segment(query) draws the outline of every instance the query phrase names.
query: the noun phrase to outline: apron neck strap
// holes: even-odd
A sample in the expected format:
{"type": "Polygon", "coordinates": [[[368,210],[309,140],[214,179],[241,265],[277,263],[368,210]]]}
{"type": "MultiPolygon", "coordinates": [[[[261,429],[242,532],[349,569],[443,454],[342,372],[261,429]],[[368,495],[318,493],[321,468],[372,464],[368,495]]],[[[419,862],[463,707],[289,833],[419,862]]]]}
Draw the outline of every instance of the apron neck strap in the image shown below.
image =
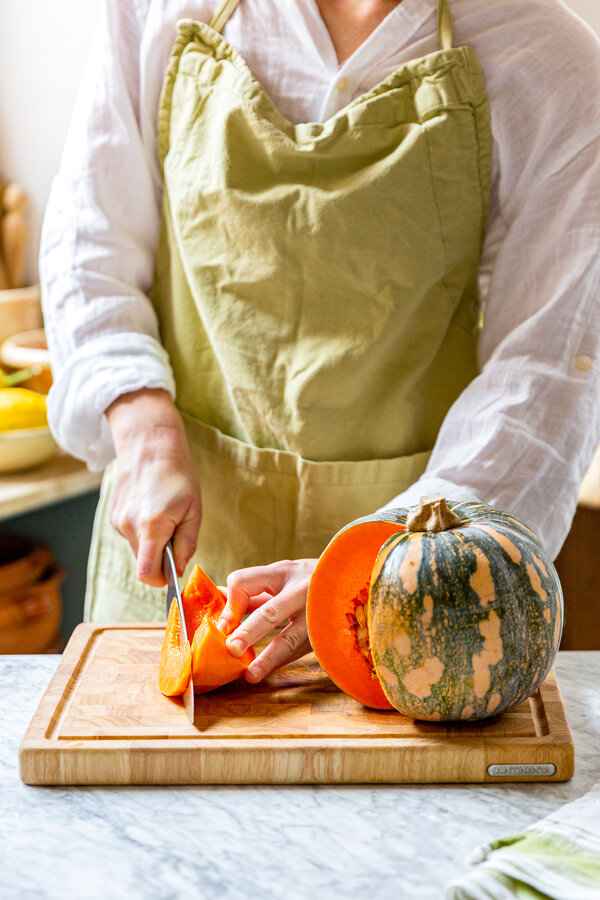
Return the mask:
{"type": "Polygon", "coordinates": [[[240,0],[221,0],[208,24],[212,28],[216,31],[221,32],[230,17],[234,11],[240,0]]]}
{"type": "MultiPolygon", "coordinates": [[[[450,49],[453,45],[453,23],[449,0],[438,0],[437,17],[437,27],[439,43],[441,49],[450,49]]],[[[240,0],[221,0],[208,24],[211,28],[220,33],[238,4],[240,0]]]]}
{"type": "Polygon", "coordinates": [[[449,0],[438,0],[437,19],[437,27],[439,43],[441,49],[451,49],[453,45],[453,23],[449,0]]]}

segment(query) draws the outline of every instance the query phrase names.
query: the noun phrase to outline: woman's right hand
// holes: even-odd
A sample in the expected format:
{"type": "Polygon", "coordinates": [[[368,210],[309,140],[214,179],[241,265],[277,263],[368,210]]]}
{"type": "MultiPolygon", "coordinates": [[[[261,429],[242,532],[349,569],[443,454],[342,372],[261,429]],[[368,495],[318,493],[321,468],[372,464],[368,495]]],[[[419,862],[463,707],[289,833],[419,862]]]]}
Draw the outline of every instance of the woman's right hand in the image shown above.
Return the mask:
{"type": "Polygon", "coordinates": [[[172,538],[177,571],[181,575],[195,550],[202,513],[200,482],[189,448],[182,420],[169,394],[164,390],[144,389],[120,396],[106,411],[117,457],[117,475],[111,502],[110,521],[114,528],[127,539],[137,559],[136,574],[139,581],[160,588],[166,584],[162,569],[163,550],[167,542],[172,538]]]}

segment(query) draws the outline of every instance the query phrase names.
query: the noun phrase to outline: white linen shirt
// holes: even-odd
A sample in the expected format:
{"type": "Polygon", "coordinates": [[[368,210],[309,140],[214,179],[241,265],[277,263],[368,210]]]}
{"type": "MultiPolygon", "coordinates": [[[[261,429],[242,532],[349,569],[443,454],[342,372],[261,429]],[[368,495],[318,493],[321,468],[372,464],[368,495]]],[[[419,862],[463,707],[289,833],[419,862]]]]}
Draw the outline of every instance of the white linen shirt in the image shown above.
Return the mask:
{"type": "MultiPolygon", "coordinates": [[[[480,372],[448,411],[424,476],[388,506],[413,505],[420,496],[438,491],[450,499],[479,499],[516,514],[532,527],[554,557],[569,529],[581,480],[600,439],[599,293],[600,282],[600,44],[594,34],[559,0],[451,0],[456,44],[472,45],[483,69],[489,100],[493,138],[493,184],[490,217],[480,268],[483,320],[479,351],[480,372]]],[[[107,0],[82,82],[59,171],[52,185],[43,227],[40,263],[44,314],[55,380],[49,396],[49,424],[60,445],[95,469],[102,468],[115,454],[104,410],[121,394],[147,386],[176,392],[168,358],[160,343],[157,320],[149,299],[158,236],[162,191],[156,145],[156,124],[160,90],[179,18],[209,21],[217,0],[107,0]]],[[[341,66],[314,0],[242,0],[224,29],[224,37],[239,51],[282,113],[294,123],[326,119],[408,60],[437,50],[436,0],[403,0],[341,66]]]]}

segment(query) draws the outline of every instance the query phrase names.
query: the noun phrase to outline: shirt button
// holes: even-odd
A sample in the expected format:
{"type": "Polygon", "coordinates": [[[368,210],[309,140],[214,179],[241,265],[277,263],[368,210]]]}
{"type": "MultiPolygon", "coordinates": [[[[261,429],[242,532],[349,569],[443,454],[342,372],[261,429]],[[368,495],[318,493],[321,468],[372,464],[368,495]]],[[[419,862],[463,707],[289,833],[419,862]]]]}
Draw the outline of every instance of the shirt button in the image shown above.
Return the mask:
{"type": "Polygon", "coordinates": [[[348,91],[349,82],[347,77],[341,77],[336,84],[336,90],[341,93],[348,91]]]}
{"type": "Polygon", "coordinates": [[[592,366],[592,358],[586,355],[578,355],[575,360],[575,365],[576,369],[583,372],[589,370],[592,366]]]}

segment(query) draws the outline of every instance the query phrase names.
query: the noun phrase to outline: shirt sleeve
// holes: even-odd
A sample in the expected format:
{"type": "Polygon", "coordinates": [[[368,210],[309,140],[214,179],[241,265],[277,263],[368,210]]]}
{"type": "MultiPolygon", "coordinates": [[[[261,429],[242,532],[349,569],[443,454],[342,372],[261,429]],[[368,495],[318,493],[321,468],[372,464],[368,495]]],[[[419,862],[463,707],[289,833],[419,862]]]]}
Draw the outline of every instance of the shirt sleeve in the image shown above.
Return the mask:
{"type": "Polygon", "coordinates": [[[571,524],[582,479],[600,440],[600,367],[599,363],[600,229],[600,46],[596,38],[574,18],[566,18],[562,35],[548,34],[548,52],[534,59],[518,46],[505,72],[490,72],[490,85],[504,88],[504,100],[490,104],[499,175],[495,195],[496,220],[490,221],[482,263],[487,289],[479,351],[480,372],[449,410],[436,441],[426,472],[410,489],[392,500],[386,507],[414,505],[422,495],[439,492],[449,499],[476,499],[509,511],[530,525],[553,558],[557,555],[571,524]],[[526,122],[528,140],[521,139],[526,122]]]}
{"type": "Polygon", "coordinates": [[[160,343],[157,319],[149,299],[160,220],[161,187],[157,163],[142,141],[139,122],[139,50],[148,3],[143,0],[106,0],[78,95],[59,171],[52,184],[43,224],[40,257],[40,277],[45,325],[55,381],[48,397],[49,425],[59,444],[94,469],[101,469],[115,454],[104,410],[121,394],[144,387],[163,388],[174,396],[175,386],[168,358],[160,343]]]}

